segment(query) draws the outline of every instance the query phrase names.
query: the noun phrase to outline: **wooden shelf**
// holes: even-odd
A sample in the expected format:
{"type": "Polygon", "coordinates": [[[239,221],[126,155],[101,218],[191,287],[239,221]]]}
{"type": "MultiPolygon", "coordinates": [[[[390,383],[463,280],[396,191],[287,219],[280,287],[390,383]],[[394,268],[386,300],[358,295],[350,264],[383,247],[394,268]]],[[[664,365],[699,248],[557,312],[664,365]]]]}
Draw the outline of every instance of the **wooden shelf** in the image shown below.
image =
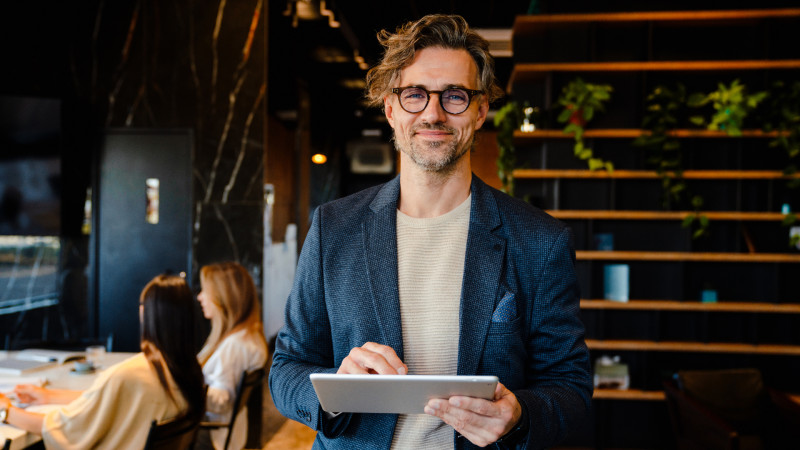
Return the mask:
{"type": "Polygon", "coordinates": [[[727,301],[708,303],[702,303],[698,301],[654,300],[631,300],[626,302],[592,299],[581,300],[580,305],[582,309],[597,310],[635,310],[668,311],[733,312],[787,314],[800,314],[800,303],[786,304],[750,302],[731,302],[727,301]]]}
{"type": "Polygon", "coordinates": [[[564,14],[529,15],[518,15],[514,22],[512,33],[516,36],[538,31],[545,27],[555,25],[588,24],[600,22],[605,23],[669,22],[676,22],[682,25],[688,22],[704,22],[703,26],[712,21],[750,20],[800,17],[800,8],[781,8],[779,9],[720,10],[684,11],[623,12],[564,14]]]}
{"type": "MultiPolygon", "coordinates": [[[[592,171],[583,169],[514,169],[513,174],[516,179],[625,179],[658,179],[662,177],[654,171],[638,170],[615,170],[611,172],[603,170],[592,171]]],[[[768,180],[798,178],[800,174],[787,175],[778,170],[773,171],[761,170],[687,170],[683,172],[683,179],[743,180],[768,180]]]]}
{"type": "MultiPolygon", "coordinates": [[[[742,136],[731,136],[722,131],[715,131],[700,129],[677,129],[668,134],[677,138],[720,139],[763,138],[775,138],[779,136],[779,132],[765,132],[761,130],[753,129],[742,130],[742,136]]],[[[514,143],[523,145],[528,142],[557,139],[573,139],[573,134],[564,132],[563,129],[541,129],[531,132],[526,132],[518,130],[514,131],[514,143]]],[[[589,129],[584,131],[584,138],[611,139],[634,139],[643,135],[650,134],[648,130],[632,128],[614,128],[610,129],[589,129]]]]}
{"type": "Polygon", "coordinates": [[[778,253],[739,253],[727,252],[711,253],[689,252],[661,252],[639,251],[601,251],[577,250],[576,255],[577,260],[620,261],[666,261],[689,262],[736,262],[759,263],[800,263],[800,254],[778,253]]]}
{"type": "Polygon", "coordinates": [[[628,389],[624,390],[620,389],[595,389],[593,395],[593,399],[608,400],[632,400],[655,401],[665,401],[665,395],[663,391],[648,391],[636,389],[628,389]]]}
{"type": "Polygon", "coordinates": [[[507,91],[511,92],[514,84],[524,82],[540,80],[553,72],[628,72],[651,71],[681,71],[686,72],[709,71],[775,70],[800,69],[800,59],[783,59],[781,60],[723,60],[683,61],[630,61],[608,62],[567,62],[545,63],[523,63],[515,64],[507,85],[507,91]]]}
{"type": "MultiPolygon", "coordinates": [[[[691,211],[649,211],[627,210],[546,210],[548,214],[556,218],[564,220],[572,219],[577,220],[583,219],[588,220],[676,220],[681,221],[695,213],[691,211]]],[[[705,216],[711,220],[738,221],[782,221],[787,215],[777,212],[751,212],[729,211],[701,211],[697,214],[705,216]]]]}
{"type": "Polygon", "coordinates": [[[759,354],[800,356],[800,346],[793,345],[773,344],[719,343],[664,341],[629,340],[608,340],[586,339],[586,343],[590,350],[641,351],[712,353],[759,354]]]}

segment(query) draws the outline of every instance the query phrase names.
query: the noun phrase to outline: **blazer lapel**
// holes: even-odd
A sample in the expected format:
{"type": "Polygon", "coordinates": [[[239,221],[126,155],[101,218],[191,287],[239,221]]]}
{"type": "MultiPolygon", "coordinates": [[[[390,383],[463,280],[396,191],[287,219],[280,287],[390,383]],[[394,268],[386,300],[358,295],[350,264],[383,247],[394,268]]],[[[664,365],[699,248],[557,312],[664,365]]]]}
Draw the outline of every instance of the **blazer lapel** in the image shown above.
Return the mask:
{"type": "Polygon", "coordinates": [[[476,373],[485,342],[493,311],[504,260],[505,248],[505,240],[493,234],[493,230],[500,226],[500,222],[496,202],[491,192],[483,182],[473,175],[472,188],[472,198],[463,282],[462,286],[458,368],[458,375],[472,375],[476,373]]]}
{"type": "Polygon", "coordinates": [[[399,196],[399,177],[396,177],[382,188],[370,205],[372,212],[362,224],[364,252],[375,314],[382,333],[382,344],[392,347],[400,359],[403,360],[403,351],[399,299],[397,265],[396,218],[397,203],[399,196]]]}

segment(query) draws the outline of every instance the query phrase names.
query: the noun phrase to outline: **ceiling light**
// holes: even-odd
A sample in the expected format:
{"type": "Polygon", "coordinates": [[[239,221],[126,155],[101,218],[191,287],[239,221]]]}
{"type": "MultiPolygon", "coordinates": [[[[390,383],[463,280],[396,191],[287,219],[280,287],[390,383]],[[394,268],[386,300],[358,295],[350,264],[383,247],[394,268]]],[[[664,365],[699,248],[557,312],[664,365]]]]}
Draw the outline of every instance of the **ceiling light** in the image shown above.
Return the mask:
{"type": "Polygon", "coordinates": [[[335,18],[333,11],[326,8],[326,0],[287,0],[286,10],[283,12],[283,16],[292,16],[292,26],[296,28],[299,20],[318,20],[327,18],[328,24],[331,28],[339,28],[341,24],[335,18]]]}

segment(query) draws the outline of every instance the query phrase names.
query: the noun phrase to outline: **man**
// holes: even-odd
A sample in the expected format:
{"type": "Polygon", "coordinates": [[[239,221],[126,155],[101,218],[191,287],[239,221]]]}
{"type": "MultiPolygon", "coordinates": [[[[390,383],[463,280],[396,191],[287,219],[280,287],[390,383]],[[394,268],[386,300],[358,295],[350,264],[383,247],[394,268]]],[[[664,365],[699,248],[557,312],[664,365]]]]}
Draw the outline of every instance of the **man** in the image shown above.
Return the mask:
{"type": "Polygon", "coordinates": [[[360,449],[399,448],[471,448],[497,443],[499,448],[540,448],[554,445],[586,417],[590,407],[592,386],[583,326],[579,318],[579,297],[570,232],[564,225],[529,205],[490,188],[471,174],[470,155],[475,133],[485,122],[490,102],[502,93],[496,84],[487,42],[469,28],[460,16],[433,15],[408,24],[393,34],[383,31],[379,37],[385,48],[384,60],[367,74],[368,97],[375,104],[382,104],[401,158],[401,174],[391,182],[321,206],[315,213],[301,256],[286,312],[286,324],[278,336],[270,378],[271,394],[280,413],[318,430],[314,448],[360,449]],[[308,375],[316,372],[342,373],[495,375],[500,379],[493,401],[463,397],[430,400],[423,414],[413,415],[329,413],[321,410],[308,375]]]}

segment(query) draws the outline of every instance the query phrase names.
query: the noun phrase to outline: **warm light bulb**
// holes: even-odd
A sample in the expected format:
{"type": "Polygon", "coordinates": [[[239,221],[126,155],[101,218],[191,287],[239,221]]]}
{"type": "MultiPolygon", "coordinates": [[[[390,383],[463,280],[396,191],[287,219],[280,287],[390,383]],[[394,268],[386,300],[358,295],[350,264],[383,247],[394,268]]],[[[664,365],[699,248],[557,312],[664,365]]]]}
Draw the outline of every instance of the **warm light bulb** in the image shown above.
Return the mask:
{"type": "Polygon", "coordinates": [[[319,154],[314,154],[311,159],[313,163],[318,164],[323,164],[327,161],[327,157],[323,154],[317,153],[319,154]]]}

